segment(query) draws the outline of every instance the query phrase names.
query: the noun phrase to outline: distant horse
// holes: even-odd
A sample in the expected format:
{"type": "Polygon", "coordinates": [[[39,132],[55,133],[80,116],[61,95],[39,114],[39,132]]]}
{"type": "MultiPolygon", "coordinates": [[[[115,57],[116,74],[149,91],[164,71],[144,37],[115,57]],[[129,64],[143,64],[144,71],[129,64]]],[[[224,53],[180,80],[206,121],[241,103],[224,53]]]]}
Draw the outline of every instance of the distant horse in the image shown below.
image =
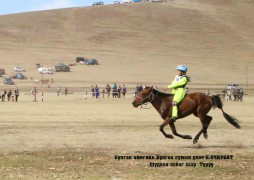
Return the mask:
{"type": "MultiPolygon", "coordinates": [[[[202,128],[195,137],[193,141],[193,144],[197,143],[200,136],[203,133],[204,138],[207,139],[208,138],[207,129],[213,117],[207,115],[211,108],[219,108],[222,112],[225,119],[231,124],[240,130],[240,126],[237,122],[238,120],[224,112],[222,108],[223,105],[219,95],[208,96],[203,93],[195,92],[197,93],[190,93],[179,103],[178,107],[179,111],[178,113],[179,119],[188,116],[192,114],[199,118],[202,124],[202,128]]],[[[153,106],[158,112],[164,120],[160,127],[160,130],[166,138],[174,139],[173,135],[165,133],[164,128],[168,123],[174,135],[180,137],[184,139],[192,139],[191,135],[182,135],[177,132],[173,121],[171,121],[172,109],[172,103],[173,95],[161,92],[157,90],[152,87],[147,87],[138,94],[132,103],[134,107],[142,106],[140,105],[150,102],[153,106]]]]}
{"type": "Polygon", "coordinates": [[[225,100],[228,101],[232,101],[233,97],[234,97],[232,92],[233,91],[228,89],[226,92],[225,96],[225,100]]]}
{"type": "Polygon", "coordinates": [[[243,89],[242,88],[240,89],[234,89],[233,93],[234,101],[242,101],[243,99],[243,89]]]}

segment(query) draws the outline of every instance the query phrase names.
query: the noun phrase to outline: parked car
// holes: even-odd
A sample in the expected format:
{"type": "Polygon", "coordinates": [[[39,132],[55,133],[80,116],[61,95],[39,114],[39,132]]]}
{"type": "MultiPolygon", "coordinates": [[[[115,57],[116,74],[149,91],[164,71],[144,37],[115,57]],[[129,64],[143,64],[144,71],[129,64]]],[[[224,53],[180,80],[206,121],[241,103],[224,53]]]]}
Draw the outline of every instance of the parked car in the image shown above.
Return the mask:
{"type": "Polygon", "coordinates": [[[16,66],[15,68],[14,66],[14,71],[17,72],[25,72],[25,69],[21,67],[16,66]]]}
{"type": "Polygon", "coordinates": [[[84,63],[87,65],[99,65],[98,61],[95,59],[85,59],[84,63]]]}
{"type": "Polygon", "coordinates": [[[152,0],[152,2],[164,2],[161,0],[152,0]]]}
{"type": "Polygon", "coordinates": [[[228,84],[226,88],[227,89],[241,89],[242,87],[240,85],[236,84],[228,84]]]}
{"type": "Polygon", "coordinates": [[[44,74],[53,74],[53,69],[52,68],[40,67],[39,69],[38,67],[38,72],[44,74]]]}
{"type": "Polygon", "coordinates": [[[15,74],[12,76],[10,76],[14,79],[27,79],[27,77],[23,74],[21,73],[17,73],[15,74]]]}
{"type": "Polygon", "coordinates": [[[36,62],[35,67],[38,68],[42,67],[42,65],[38,63],[37,64],[36,62]]]}
{"type": "Polygon", "coordinates": [[[0,68],[0,76],[5,75],[5,69],[0,68]]]}
{"type": "Polygon", "coordinates": [[[104,5],[104,2],[102,1],[97,1],[99,2],[94,2],[92,6],[94,7],[95,6],[100,5],[104,5]]]}
{"type": "Polygon", "coordinates": [[[4,79],[3,80],[4,84],[7,85],[14,85],[14,83],[11,77],[7,76],[3,76],[4,79]]]}
{"type": "Polygon", "coordinates": [[[64,64],[65,63],[60,63],[56,64],[54,68],[56,72],[69,72],[70,71],[70,67],[69,66],[64,64]]]}
{"type": "Polygon", "coordinates": [[[131,3],[133,1],[131,0],[123,0],[123,3],[131,3]]]}
{"type": "Polygon", "coordinates": [[[77,63],[84,62],[85,58],[81,57],[76,57],[75,62],[77,63]]]}

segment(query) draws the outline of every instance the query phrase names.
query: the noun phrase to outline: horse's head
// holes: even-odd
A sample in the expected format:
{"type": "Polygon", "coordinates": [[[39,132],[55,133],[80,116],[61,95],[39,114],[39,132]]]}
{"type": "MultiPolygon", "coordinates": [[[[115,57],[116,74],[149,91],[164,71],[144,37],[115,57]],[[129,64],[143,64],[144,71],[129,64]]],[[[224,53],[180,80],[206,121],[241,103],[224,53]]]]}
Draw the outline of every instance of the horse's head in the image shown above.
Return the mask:
{"type": "Polygon", "coordinates": [[[147,87],[144,89],[137,95],[132,103],[133,106],[136,107],[140,106],[141,105],[152,101],[154,97],[153,91],[153,87],[147,87]]]}

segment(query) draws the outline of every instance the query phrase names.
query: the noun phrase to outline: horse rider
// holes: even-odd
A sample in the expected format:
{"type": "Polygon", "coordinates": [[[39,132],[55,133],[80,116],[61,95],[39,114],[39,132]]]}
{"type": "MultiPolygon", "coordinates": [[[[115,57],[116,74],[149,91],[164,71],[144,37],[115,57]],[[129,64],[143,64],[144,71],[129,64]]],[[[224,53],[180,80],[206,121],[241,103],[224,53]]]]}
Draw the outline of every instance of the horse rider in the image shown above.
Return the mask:
{"type": "Polygon", "coordinates": [[[188,67],[184,65],[180,65],[176,67],[177,72],[177,76],[176,74],[174,81],[171,84],[164,88],[164,90],[171,89],[173,89],[172,92],[174,95],[172,103],[172,115],[171,119],[174,123],[178,118],[178,111],[177,104],[181,102],[184,99],[185,95],[185,87],[190,80],[190,78],[186,75],[188,67]]]}

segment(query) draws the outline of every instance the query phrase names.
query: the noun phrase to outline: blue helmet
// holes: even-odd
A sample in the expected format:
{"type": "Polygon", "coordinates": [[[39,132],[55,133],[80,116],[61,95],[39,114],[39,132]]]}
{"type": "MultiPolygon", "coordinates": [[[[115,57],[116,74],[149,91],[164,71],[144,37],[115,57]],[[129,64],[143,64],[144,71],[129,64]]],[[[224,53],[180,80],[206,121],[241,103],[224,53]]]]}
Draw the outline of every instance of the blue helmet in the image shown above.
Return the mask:
{"type": "Polygon", "coordinates": [[[176,69],[180,71],[187,72],[187,68],[188,70],[187,66],[183,65],[179,65],[179,67],[178,65],[176,69]]]}

